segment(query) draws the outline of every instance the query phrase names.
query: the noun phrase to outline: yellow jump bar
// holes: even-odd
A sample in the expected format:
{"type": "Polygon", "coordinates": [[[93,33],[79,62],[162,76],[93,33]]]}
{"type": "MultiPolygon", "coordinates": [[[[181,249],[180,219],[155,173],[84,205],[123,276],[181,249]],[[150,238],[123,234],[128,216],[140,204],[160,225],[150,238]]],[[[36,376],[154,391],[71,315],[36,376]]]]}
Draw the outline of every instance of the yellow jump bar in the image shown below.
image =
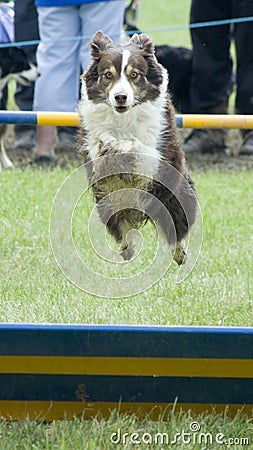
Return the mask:
{"type": "Polygon", "coordinates": [[[80,117],[78,113],[72,112],[37,112],[37,125],[46,125],[67,126],[76,126],[76,127],[80,126],[80,117]]]}
{"type": "Polygon", "coordinates": [[[177,125],[183,128],[217,128],[224,129],[222,128],[235,129],[253,129],[253,115],[241,115],[211,114],[186,114],[182,115],[176,115],[177,125]],[[179,123],[182,119],[182,124],[179,123]]]}

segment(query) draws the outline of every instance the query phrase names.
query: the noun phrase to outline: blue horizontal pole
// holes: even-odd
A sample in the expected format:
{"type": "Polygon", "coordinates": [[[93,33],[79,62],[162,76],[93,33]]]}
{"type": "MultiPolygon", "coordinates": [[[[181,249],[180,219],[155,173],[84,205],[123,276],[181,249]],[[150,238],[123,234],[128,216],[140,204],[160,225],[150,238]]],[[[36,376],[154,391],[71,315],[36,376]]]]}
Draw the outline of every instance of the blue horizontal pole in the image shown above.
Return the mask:
{"type": "Polygon", "coordinates": [[[37,124],[37,113],[32,111],[4,111],[0,111],[0,123],[11,124],[15,124],[19,123],[26,124],[37,124]]]}

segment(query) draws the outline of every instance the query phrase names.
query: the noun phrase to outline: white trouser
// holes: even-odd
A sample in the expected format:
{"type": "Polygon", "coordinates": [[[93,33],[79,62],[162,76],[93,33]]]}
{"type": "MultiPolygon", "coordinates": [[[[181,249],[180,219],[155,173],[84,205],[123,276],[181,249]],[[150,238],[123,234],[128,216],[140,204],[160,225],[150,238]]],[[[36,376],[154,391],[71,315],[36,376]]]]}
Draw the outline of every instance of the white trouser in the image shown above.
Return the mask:
{"type": "Polygon", "coordinates": [[[115,0],[90,3],[79,6],[51,7],[38,7],[38,13],[40,34],[41,42],[38,47],[37,55],[38,69],[40,75],[35,83],[34,104],[34,110],[57,111],[75,111],[79,98],[80,77],[81,71],[85,71],[90,63],[90,57],[88,44],[96,31],[100,29],[111,37],[114,42],[119,42],[123,20],[125,0],[115,0]],[[81,40],[69,39],[81,35],[85,37],[81,40]]]}

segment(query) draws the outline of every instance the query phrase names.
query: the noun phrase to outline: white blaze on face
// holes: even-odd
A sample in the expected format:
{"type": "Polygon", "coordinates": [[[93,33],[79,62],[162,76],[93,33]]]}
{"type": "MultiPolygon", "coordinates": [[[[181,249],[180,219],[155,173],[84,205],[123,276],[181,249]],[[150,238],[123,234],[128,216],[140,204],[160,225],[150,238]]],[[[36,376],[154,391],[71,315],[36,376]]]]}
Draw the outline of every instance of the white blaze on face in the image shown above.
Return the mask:
{"type": "Polygon", "coordinates": [[[127,97],[126,101],[125,106],[129,107],[133,105],[134,103],[134,93],[132,88],[125,74],[125,69],[128,63],[130,55],[130,51],[128,50],[123,50],[122,59],[122,63],[120,77],[116,84],[114,85],[109,94],[109,100],[113,107],[117,106],[117,103],[115,97],[118,94],[125,94],[127,97]]]}

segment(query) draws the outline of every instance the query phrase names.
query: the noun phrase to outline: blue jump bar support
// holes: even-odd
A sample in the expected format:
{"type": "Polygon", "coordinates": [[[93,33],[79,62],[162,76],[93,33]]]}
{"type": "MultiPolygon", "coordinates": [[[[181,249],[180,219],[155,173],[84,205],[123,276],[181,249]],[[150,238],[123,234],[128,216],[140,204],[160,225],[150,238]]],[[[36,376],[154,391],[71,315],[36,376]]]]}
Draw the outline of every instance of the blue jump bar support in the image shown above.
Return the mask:
{"type": "Polygon", "coordinates": [[[29,416],[30,419],[54,420],[66,417],[70,419],[77,415],[89,418],[99,413],[107,417],[114,408],[122,412],[133,413],[141,416],[149,412],[155,420],[165,411],[169,413],[172,408],[178,411],[191,409],[198,413],[215,410],[220,413],[229,411],[233,415],[242,409],[246,414],[252,414],[253,406],[253,328],[179,327],[125,326],[97,325],[58,325],[0,324],[0,416],[9,420],[22,420],[29,416]]]}

